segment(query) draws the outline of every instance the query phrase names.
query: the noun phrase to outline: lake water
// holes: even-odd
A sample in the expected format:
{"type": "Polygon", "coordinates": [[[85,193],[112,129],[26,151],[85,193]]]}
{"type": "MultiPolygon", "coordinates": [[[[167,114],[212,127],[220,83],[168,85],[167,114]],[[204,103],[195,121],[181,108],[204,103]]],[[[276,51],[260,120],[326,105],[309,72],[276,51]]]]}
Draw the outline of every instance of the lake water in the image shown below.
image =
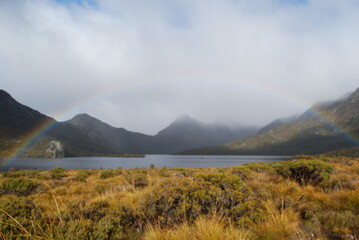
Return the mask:
{"type": "Polygon", "coordinates": [[[169,167],[167,168],[187,167],[225,167],[257,162],[269,162],[285,160],[290,158],[290,156],[216,156],[210,155],[212,156],[176,155],[146,155],[146,158],[129,158],[107,157],[84,157],[70,158],[48,159],[25,158],[8,161],[4,159],[0,159],[0,166],[3,166],[2,171],[7,170],[10,168],[21,169],[40,169],[47,170],[59,166],[68,169],[92,169],[105,168],[103,169],[112,168],[149,168],[152,163],[156,168],[169,167]]]}

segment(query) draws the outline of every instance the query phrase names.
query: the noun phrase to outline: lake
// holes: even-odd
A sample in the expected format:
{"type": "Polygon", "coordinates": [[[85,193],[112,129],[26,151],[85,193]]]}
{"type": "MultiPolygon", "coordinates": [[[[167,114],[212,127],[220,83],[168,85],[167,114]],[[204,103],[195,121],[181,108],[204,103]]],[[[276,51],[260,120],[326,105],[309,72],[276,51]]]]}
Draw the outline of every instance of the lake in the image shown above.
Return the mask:
{"type": "Polygon", "coordinates": [[[225,167],[257,162],[269,162],[286,160],[292,157],[288,156],[227,156],[208,155],[204,156],[192,155],[146,155],[146,158],[130,158],[108,157],[86,157],[68,158],[48,159],[24,158],[14,159],[8,162],[4,159],[0,159],[0,166],[4,166],[0,169],[4,171],[10,168],[14,168],[18,170],[23,169],[40,169],[47,170],[59,166],[68,169],[97,169],[101,168],[105,169],[112,168],[149,168],[152,163],[156,168],[169,167],[167,168],[199,167],[225,167]]]}

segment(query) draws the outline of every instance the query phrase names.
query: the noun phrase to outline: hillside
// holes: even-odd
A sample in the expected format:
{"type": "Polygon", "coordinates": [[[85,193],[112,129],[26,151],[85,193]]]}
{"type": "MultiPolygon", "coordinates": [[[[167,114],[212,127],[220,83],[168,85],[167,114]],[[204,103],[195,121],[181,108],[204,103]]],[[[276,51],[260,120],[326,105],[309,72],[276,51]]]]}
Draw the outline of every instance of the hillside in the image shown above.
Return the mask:
{"type": "Polygon", "coordinates": [[[0,89],[0,137],[18,137],[23,135],[42,124],[48,122],[54,121],[55,120],[37,111],[18,102],[9,94],[3,90],[0,89]]]}
{"type": "Polygon", "coordinates": [[[80,114],[69,120],[64,122],[57,122],[53,119],[29,107],[25,106],[18,102],[7,93],[3,89],[0,93],[0,156],[10,156],[15,152],[19,153],[23,157],[60,157],[104,155],[105,156],[127,153],[140,153],[167,154],[187,150],[185,149],[221,144],[255,134],[258,129],[251,127],[244,127],[232,128],[221,125],[203,123],[189,117],[181,117],[177,119],[167,127],[154,136],[129,131],[123,128],[116,128],[93,117],[87,114],[80,114]],[[42,126],[47,126],[51,124],[51,127],[44,132],[38,130],[42,126]],[[32,143],[20,153],[17,149],[22,149],[28,142],[32,143]],[[42,133],[39,136],[33,139],[38,133],[42,133]]]}
{"type": "Polygon", "coordinates": [[[231,142],[223,145],[189,150],[181,154],[247,154],[282,155],[305,154],[319,153],[344,148],[358,146],[358,142],[356,139],[359,135],[359,88],[354,92],[345,98],[329,103],[316,105],[304,113],[298,120],[293,123],[287,123],[281,124],[254,136],[231,142]]]}

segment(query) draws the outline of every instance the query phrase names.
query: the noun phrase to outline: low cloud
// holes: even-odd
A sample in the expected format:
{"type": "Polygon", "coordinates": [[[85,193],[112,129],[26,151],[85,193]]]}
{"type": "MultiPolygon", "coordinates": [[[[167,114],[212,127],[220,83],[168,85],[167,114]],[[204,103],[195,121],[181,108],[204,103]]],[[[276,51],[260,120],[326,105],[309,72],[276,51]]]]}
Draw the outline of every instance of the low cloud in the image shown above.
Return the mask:
{"type": "Polygon", "coordinates": [[[0,71],[1,87],[20,101],[60,120],[65,120],[75,114],[85,111],[115,126],[154,134],[184,112],[205,122],[222,122],[234,124],[262,125],[276,118],[303,111],[317,101],[334,98],[358,88],[359,70],[356,65],[359,59],[359,31],[357,27],[359,4],[353,0],[334,1],[320,0],[307,1],[263,0],[219,1],[174,1],[117,1],[102,0],[96,1],[6,0],[0,2],[0,71]]]}

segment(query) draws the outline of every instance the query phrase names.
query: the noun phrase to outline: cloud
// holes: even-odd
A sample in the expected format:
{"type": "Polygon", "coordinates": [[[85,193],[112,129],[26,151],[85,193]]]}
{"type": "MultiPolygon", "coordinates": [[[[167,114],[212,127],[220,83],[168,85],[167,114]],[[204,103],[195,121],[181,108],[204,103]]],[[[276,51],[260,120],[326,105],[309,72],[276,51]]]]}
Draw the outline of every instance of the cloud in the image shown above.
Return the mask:
{"type": "Polygon", "coordinates": [[[1,87],[28,105],[61,120],[68,118],[77,113],[85,111],[113,125],[154,134],[179,115],[186,112],[201,120],[211,122],[215,121],[246,124],[265,124],[274,118],[293,114],[306,108],[317,101],[334,98],[357,88],[359,39],[358,18],[357,13],[359,6],[355,0],[331,1],[326,0],[300,1],[281,0],[193,1],[160,0],[150,1],[102,0],[96,1],[26,0],[0,1],[0,71],[1,87]]]}

